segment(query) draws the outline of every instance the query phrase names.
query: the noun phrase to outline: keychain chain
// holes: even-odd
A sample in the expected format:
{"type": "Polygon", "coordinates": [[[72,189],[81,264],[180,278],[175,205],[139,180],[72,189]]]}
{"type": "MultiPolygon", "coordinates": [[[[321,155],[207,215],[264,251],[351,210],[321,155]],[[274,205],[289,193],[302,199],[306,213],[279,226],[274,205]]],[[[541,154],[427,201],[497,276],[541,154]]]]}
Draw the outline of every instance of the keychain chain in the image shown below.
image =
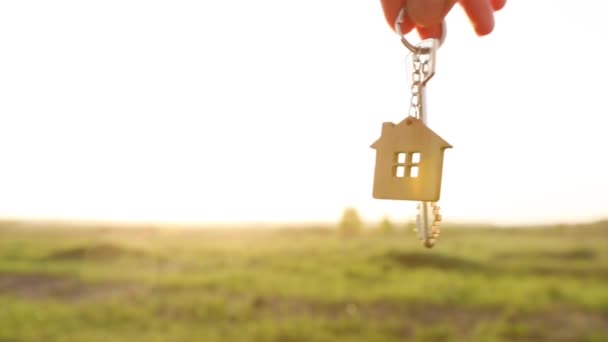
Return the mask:
{"type": "Polygon", "coordinates": [[[432,77],[431,60],[432,56],[430,55],[435,52],[431,50],[429,53],[414,52],[412,56],[412,83],[410,87],[411,94],[412,96],[410,101],[409,116],[415,117],[416,119],[425,120],[423,107],[424,105],[424,100],[423,96],[424,94],[423,87],[425,87],[427,81],[432,77]],[[422,56],[429,57],[423,59],[422,56]]]}
{"type": "Polygon", "coordinates": [[[415,52],[413,56],[412,64],[413,68],[412,76],[411,93],[412,97],[410,102],[409,115],[421,120],[423,120],[423,89],[425,81],[429,79],[430,69],[430,58],[424,59],[421,58],[421,53],[415,52]]]}
{"type": "Polygon", "coordinates": [[[411,90],[411,101],[409,111],[409,115],[419,119],[421,119],[422,103],[422,90],[421,88],[422,84],[421,80],[423,79],[422,74],[422,63],[420,57],[418,53],[414,53],[413,58],[412,64],[413,68],[411,90]]]}

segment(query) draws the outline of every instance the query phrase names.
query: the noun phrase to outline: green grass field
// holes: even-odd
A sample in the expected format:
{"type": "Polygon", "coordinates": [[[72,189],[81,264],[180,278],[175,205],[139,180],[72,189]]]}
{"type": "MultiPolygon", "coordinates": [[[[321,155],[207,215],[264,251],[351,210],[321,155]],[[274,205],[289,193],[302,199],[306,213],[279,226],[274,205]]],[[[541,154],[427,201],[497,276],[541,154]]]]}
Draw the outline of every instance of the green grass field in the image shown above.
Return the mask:
{"type": "Polygon", "coordinates": [[[353,237],[341,237],[331,229],[251,230],[186,230],[155,228],[135,229],[104,227],[76,228],[31,225],[6,222],[0,226],[0,341],[608,341],[608,222],[582,226],[530,229],[484,229],[444,228],[436,248],[429,250],[423,248],[413,232],[404,231],[388,234],[369,232],[353,237]]]}

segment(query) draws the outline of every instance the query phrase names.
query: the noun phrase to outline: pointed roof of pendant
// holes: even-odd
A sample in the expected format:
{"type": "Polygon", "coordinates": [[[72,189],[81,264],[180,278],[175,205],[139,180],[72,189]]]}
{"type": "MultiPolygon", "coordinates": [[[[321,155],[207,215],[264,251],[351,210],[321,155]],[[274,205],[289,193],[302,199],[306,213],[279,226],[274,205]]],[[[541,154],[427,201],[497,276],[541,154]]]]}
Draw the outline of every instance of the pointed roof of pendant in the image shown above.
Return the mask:
{"type": "Polygon", "coordinates": [[[384,122],[382,126],[382,131],[381,135],[371,146],[371,148],[377,149],[386,143],[391,145],[398,144],[405,140],[409,142],[414,141],[421,143],[433,142],[436,145],[443,149],[448,148],[452,148],[453,146],[443,139],[424,124],[420,119],[413,117],[408,117],[397,124],[390,122],[384,122]]]}

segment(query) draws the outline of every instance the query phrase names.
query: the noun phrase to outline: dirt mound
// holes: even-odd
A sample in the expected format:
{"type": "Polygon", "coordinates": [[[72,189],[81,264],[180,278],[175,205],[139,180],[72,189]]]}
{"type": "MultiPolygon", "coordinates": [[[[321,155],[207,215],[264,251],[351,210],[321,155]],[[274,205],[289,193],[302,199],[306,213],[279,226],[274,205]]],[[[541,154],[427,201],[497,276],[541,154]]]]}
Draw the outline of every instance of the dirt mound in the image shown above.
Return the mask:
{"type": "Polygon", "coordinates": [[[574,260],[593,260],[597,258],[598,254],[595,250],[588,248],[576,248],[578,249],[549,251],[526,251],[503,253],[495,254],[495,259],[528,259],[532,260],[539,259],[574,260]]]}
{"type": "Polygon", "coordinates": [[[413,268],[435,268],[445,270],[449,269],[468,270],[477,270],[481,268],[480,264],[461,258],[452,256],[437,254],[414,252],[389,251],[380,258],[402,267],[413,268]]]}
{"type": "Polygon", "coordinates": [[[110,296],[121,295],[140,292],[144,290],[131,284],[113,283],[89,283],[70,277],[50,274],[38,273],[22,273],[0,272],[0,295],[13,295],[21,298],[34,299],[45,299],[52,298],[64,301],[94,300],[97,299],[101,300],[110,296]]]}
{"type": "Polygon", "coordinates": [[[83,246],[79,246],[57,250],[48,255],[46,259],[55,260],[104,260],[104,261],[123,258],[144,258],[149,256],[148,252],[144,250],[113,244],[97,244],[99,245],[83,246]]]}

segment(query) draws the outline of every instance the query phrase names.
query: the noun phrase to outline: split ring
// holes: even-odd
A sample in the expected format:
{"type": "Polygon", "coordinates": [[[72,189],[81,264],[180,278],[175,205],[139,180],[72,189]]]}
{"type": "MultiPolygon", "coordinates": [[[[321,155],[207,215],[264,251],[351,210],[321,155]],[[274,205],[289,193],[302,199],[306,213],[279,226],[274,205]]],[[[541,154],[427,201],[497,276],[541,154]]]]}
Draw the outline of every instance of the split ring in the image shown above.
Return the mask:
{"type": "MultiPolygon", "coordinates": [[[[414,53],[422,53],[426,50],[410,43],[405,37],[402,31],[401,26],[403,22],[404,18],[406,14],[406,8],[402,7],[400,10],[395,23],[395,30],[400,37],[402,42],[408,49],[414,53]]],[[[442,33],[439,39],[439,47],[441,47],[444,41],[447,34],[447,29],[445,19],[442,23],[442,33]]]]}

